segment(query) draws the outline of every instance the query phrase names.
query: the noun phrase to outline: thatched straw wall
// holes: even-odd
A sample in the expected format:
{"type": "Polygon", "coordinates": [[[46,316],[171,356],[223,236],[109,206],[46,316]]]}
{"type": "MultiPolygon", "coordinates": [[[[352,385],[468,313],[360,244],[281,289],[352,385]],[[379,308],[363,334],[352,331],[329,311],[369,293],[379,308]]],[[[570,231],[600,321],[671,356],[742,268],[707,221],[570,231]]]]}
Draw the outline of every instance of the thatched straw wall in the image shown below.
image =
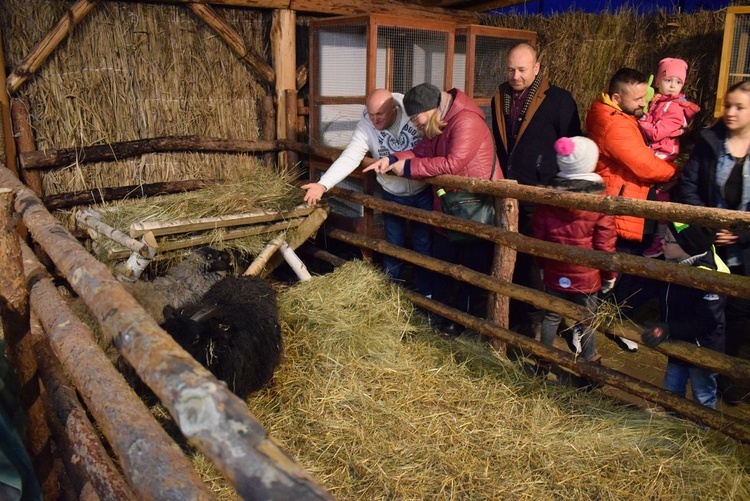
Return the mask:
{"type": "Polygon", "coordinates": [[[540,16],[507,16],[486,18],[486,24],[537,31],[541,52],[542,70],[549,76],[552,83],[571,91],[578,105],[583,124],[590,104],[606,86],[612,74],[620,67],[627,66],[640,70],[647,75],[655,73],[659,60],[665,57],[677,57],[685,60],[690,66],[684,91],[689,98],[701,106],[702,110],[691,130],[690,138],[704,124],[712,119],[715,102],[725,13],[704,11],[691,14],[659,14],[639,17],[634,11],[624,10],[616,13],[588,14],[581,12],[571,12],[547,18],[540,16]]]}
{"type": "MultiPolygon", "coordinates": [[[[19,93],[30,100],[38,148],[67,148],[169,135],[195,135],[230,138],[257,139],[259,135],[258,98],[266,92],[217,36],[183,6],[155,5],[101,2],[61,45],[43,68],[19,93]]],[[[232,155],[162,154],[133,159],[112,164],[72,166],[64,171],[44,176],[45,195],[87,188],[195,178],[230,178],[257,165],[255,158],[232,155]]],[[[60,18],[71,3],[58,1],[12,0],[0,3],[7,64],[14,67],[60,18]]],[[[262,16],[257,10],[218,9],[240,33],[246,44],[262,55],[268,52],[262,16]]]]}

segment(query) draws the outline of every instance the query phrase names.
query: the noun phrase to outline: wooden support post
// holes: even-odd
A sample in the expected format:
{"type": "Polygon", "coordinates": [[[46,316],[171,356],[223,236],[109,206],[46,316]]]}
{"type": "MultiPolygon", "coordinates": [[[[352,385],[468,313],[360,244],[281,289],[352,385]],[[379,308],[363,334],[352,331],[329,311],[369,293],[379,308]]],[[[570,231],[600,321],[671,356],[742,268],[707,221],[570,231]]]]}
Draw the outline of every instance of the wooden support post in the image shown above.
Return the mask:
{"type": "Polygon", "coordinates": [[[296,73],[296,87],[297,91],[301,90],[308,82],[308,68],[307,64],[302,64],[297,68],[296,73]]]}
{"type": "MultiPolygon", "coordinates": [[[[286,122],[286,137],[294,140],[298,140],[297,133],[297,121],[298,117],[297,108],[297,93],[296,89],[285,89],[285,100],[286,108],[285,112],[286,122]]],[[[299,156],[295,151],[287,150],[287,169],[297,169],[299,161],[299,156]]]]}
{"type": "MultiPolygon", "coordinates": [[[[511,198],[495,198],[495,226],[510,232],[518,232],[518,202],[511,198]]],[[[516,260],[516,250],[502,245],[495,245],[495,250],[491,275],[503,281],[510,283],[512,279],[516,260]]],[[[488,320],[504,328],[509,329],[509,314],[510,296],[491,292],[488,298],[488,320]]],[[[505,354],[506,345],[497,338],[492,338],[493,346],[498,354],[505,354]]]]}
{"type": "MultiPolygon", "coordinates": [[[[328,215],[327,211],[322,208],[316,208],[298,227],[288,232],[288,236],[286,242],[291,249],[296,249],[315,234],[326,219],[328,215]]],[[[267,266],[265,267],[260,276],[265,277],[279,265],[283,258],[279,253],[275,253],[270,258],[267,266]]]]}
{"type": "MultiPolygon", "coordinates": [[[[20,177],[18,170],[16,145],[13,136],[13,129],[11,121],[11,117],[10,102],[8,93],[4,91],[6,87],[5,56],[3,44],[0,43],[0,131],[2,132],[3,149],[0,153],[0,164],[4,164],[16,177],[20,177]]],[[[3,40],[2,32],[2,28],[0,25],[0,42],[3,40]]]]}
{"type": "Polygon", "coordinates": [[[285,242],[286,236],[286,232],[283,232],[272,239],[256,257],[244,273],[245,276],[257,276],[263,271],[266,264],[271,257],[281,246],[285,242]]]}
{"type": "Polygon", "coordinates": [[[3,271],[0,275],[0,319],[8,349],[8,353],[21,389],[21,402],[28,416],[29,425],[28,434],[24,439],[35,467],[37,476],[45,494],[53,494],[55,499],[57,492],[56,479],[52,468],[53,460],[50,447],[50,433],[46,423],[46,410],[40,394],[41,390],[38,379],[36,362],[33,352],[33,343],[30,332],[28,295],[24,273],[19,238],[16,232],[16,220],[13,209],[14,201],[13,191],[8,188],[0,188],[0,267],[3,271]]]}
{"type": "MultiPolygon", "coordinates": [[[[280,140],[287,138],[286,89],[296,89],[296,12],[288,9],[278,9],[273,11],[271,33],[271,40],[274,68],[276,73],[275,90],[277,103],[276,124],[277,136],[280,140]]],[[[281,152],[279,156],[279,168],[287,169],[289,164],[286,152],[281,152]]]]}
{"type": "MultiPolygon", "coordinates": [[[[274,105],[274,99],[273,95],[266,95],[261,98],[260,104],[261,114],[261,136],[264,141],[276,141],[276,115],[274,105]]],[[[265,153],[263,156],[264,165],[269,169],[273,169],[276,164],[276,155],[272,153],[265,153]]]]}
{"type": "Polygon", "coordinates": [[[7,80],[7,89],[10,94],[14,94],[24,82],[39,69],[55,49],[81,20],[95,7],[98,2],[91,0],[78,0],[19,64],[7,80]]]}
{"type": "MultiPolygon", "coordinates": [[[[16,138],[16,145],[19,156],[36,151],[36,144],[31,119],[30,104],[28,98],[21,98],[19,99],[13,99],[11,105],[11,116],[16,138]]],[[[24,170],[22,165],[20,178],[39,196],[42,196],[43,189],[42,184],[41,174],[37,171],[24,170]]]]}

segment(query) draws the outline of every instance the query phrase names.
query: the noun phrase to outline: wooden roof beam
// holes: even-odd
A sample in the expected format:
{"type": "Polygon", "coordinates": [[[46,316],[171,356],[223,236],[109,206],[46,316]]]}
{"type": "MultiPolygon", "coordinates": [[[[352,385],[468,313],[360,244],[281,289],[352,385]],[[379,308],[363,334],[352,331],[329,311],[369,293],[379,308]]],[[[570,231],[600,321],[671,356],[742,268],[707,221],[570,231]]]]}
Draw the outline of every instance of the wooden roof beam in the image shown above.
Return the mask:
{"type": "Polygon", "coordinates": [[[188,3],[187,6],[191,11],[195,15],[206,23],[211,28],[216,32],[218,36],[222,39],[241,61],[245,63],[267,86],[272,86],[275,80],[275,73],[272,67],[264,61],[262,57],[245,44],[240,34],[218,13],[209,5],[197,3],[188,3]]]}
{"type": "MultiPolygon", "coordinates": [[[[182,4],[186,3],[201,4],[210,4],[216,6],[275,9],[287,9],[300,12],[346,16],[363,15],[378,13],[409,17],[464,23],[474,23],[479,21],[478,16],[472,12],[438,8],[440,7],[426,7],[414,4],[408,4],[394,0],[144,0],[140,3],[155,3],[182,4]]],[[[140,0],[128,0],[132,3],[140,2],[140,0]]]]}
{"type": "Polygon", "coordinates": [[[79,22],[96,6],[97,2],[90,0],[78,0],[68,11],[17,66],[15,70],[7,77],[6,86],[9,94],[14,94],[42,65],[56,48],[79,22]]]}
{"type": "Polygon", "coordinates": [[[508,7],[524,3],[525,0],[421,0],[420,5],[428,7],[449,8],[459,9],[468,11],[481,12],[508,7]]]}

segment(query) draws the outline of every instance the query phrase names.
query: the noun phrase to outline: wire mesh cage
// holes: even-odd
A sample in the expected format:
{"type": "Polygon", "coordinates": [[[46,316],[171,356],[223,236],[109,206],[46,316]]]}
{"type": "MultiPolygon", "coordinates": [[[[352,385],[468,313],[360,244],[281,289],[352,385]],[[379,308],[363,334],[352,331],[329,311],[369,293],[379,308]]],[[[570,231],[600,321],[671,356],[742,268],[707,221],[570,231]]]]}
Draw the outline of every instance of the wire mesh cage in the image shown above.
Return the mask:
{"type": "Polygon", "coordinates": [[[477,103],[485,113],[488,123],[491,119],[490,108],[491,97],[497,92],[498,85],[505,80],[505,69],[507,53],[513,46],[520,42],[536,43],[536,32],[530,31],[498,28],[476,25],[464,25],[457,27],[453,68],[453,86],[462,90],[477,103]]]}
{"type": "Polygon", "coordinates": [[[723,113],[724,97],[728,88],[736,83],[750,79],[750,7],[729,7],[726,14],[722,52],[717,90],[716,106],[714,112],[714,117],[719,117],[723,113]]]}
{"type": "MultiPolygon", "coordinates": [[[[453,47],[455,27],[453,23],[375,14],[366,16],[317,20],[310,23],[310,141],[323,146],[342,148],[346,147],[358,122],[363,116],[366,95],[378,88],[385,88],[395,92],[404,93],[417,84],[428,82],[442,88],[450,88],[453,47]]],[[[330,199],[332,212],[349,217],[360,217],[364,215],[363,206],[338,199],[330,199]]],[[[366,183],[367,178],[357,172],[338,185],[343,188],[371,193],[375,183],[366,183]]],[[[311,162],[311,179],[318,179],[327,166],[311,162]]]]}

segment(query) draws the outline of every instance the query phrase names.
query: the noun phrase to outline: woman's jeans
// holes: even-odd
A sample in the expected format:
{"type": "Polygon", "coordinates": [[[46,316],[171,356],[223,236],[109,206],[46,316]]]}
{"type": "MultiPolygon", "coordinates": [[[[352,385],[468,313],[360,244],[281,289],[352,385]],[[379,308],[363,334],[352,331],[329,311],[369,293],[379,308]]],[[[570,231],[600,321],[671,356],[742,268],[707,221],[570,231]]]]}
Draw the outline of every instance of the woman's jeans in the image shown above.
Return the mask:
{"type": "MultiPolygon", "coordinates": [[[[426,210],[433,210],[433,194],[429,186],[416,194],[407,196],[397,196],[384,191],[383,196],[384,200],[415,208],[426,210]]],[[[406,239],[407,220],[396,215],[384,213],[384,223],[386,242],[404,248],[406,239]]],[[[416,221],[409,221],[411,228],[411,241],[413,250],[425,256],[430,256],[431,250],[431,237],[430,226],[416,221]]],[[[431,294],[430,272],[422,268],[415,269],[417,291],[421,294],[427,296],[431,294]]],[[[397,280],[401,279],[401,270],[403,263],[395,257],[383,255],[383,266],[386,272],[392,279],[397,280]]]]}
{"type": "MultiPolygon", "coordinates": [[[[546,288],[546,292],[553,296],[570,301],[587,308],[593,315],[597,307],[596,294],[572,293],[565,293],[554,289],[546,288]]],[[[558,329],[562,319],[562,315],[551,311],[546,311],[542,325],[541,334],[541,341],[545,344],[553,346],[558,329]]],[[[584,360],[589,361],[593,360],[597,354],[594,331],[587,327],[583,329],[581,336],[581,345],[582,347],[581,356],[584,360]]]]}
{"type": "Polygon", "coordinates": [[[684,398],[686,395],[687,384],[689,379],[691,383],[693,396],[694,401],[705,406],[715,409],[717,397],[717,373],[713,372],[709,370],[682,363],[676,363],[670,359],[667,364],[666,371],[663,382],[665,389],[684,398]]]}

